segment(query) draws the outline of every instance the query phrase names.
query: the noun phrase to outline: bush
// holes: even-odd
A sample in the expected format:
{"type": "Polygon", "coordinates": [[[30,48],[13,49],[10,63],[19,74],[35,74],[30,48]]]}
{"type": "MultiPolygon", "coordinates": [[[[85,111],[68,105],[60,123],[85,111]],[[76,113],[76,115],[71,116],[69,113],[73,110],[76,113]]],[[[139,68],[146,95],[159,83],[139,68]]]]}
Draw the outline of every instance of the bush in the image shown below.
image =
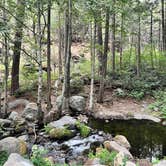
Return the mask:
{"type": "Polygon", "coordinates": [[[100,151],[95,154],[95,156],[91,151],[88,156],[90,157],[88,158],[99,158],[100,159],[100,163],[105,165],[112,166],[113,166],[115,157],[116,157],[117,153],[116,152],[112,152],[110,153],[107,149],[103,148],[101,148],[100,151]]]}
{"type": "Polygon", "coordinates": [[[90,127],[86,126],[84,123],[80,123],[79,120],[76,124],[76,125],[79,130],[82,137],[87,137],[90,133],[91,129],[90,131],[90,127]]]}
{"type": "Polygon", "coordinates": [[[3,166],[6,161],[7,161],[8,157],[8,156],[7,152],[3,151],[1,152],[0,153],[0,166],[3,166]]]}

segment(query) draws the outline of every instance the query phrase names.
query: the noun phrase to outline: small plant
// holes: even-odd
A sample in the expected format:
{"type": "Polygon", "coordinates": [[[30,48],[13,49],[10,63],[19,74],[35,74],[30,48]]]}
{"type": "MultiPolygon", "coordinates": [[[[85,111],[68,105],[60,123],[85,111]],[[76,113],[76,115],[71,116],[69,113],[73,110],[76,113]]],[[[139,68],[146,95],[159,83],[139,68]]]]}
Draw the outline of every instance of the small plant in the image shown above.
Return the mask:
{"type": "Polygon", "coordinates": [[[43,157],[43,154],[44,156],[47,152],[44,148],[40,148],[36,145],[35,144],[32,148],[32,155],[31,160],[35,166],[52,166],[51,162],[43,157]]]}
{"type": "Polygon", "coordinates": [[[44,131],[48,134],[53,128],[49,125],[45,125],[44,127],[44,131]]]}
{"type": "Polygon", "coordinates": [[[8,157],[8,156],[7,152],[3,151],[1,152],[0,153],[0,166],[3,166],[6,161],[7,161],[8,157]]]}
{"type": "Polygon", "coordinates": [[[99,158],[100,159],[100,163],[103,164],[110,166],[113,166],[114,160],[117,154],[116,152],[112,152],[110,153],[107,149],[103,148],[101,148],[100,151],[95,154],[95,156],[91,151],[88,156],[88,157],[94,159],[95,158],[99,158]]]}
{"type": "Polygon", "coordinates": [[[87,137],[89,134],[91,130],[90,131],[90,127],[86,126],[85,124],[78,121],[76,124],[76,125],[79,130],[82,137],[87,137]]]}

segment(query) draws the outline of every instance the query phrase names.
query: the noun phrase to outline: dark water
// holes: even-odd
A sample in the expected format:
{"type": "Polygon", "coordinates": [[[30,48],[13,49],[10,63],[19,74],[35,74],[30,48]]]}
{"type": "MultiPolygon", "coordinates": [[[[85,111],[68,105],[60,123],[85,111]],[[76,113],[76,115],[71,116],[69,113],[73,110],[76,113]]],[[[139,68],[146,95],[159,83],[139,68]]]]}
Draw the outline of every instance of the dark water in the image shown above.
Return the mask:
{"type": "Polygon", "coordinates": [[[156,158],[160,158],[160,159],[166,156],[166,127],[162,126],[159,124],[148,121],[132,120],[114,120],[107,123],[104,121],[100,120],[90,119],[89,125],[93,128],[95,129],[102,130],[113,135],[114,136],[118,134],[124,135],[129,141],[132,147],[130,151],[133,155],[134,156],[140,158],[145,158],[150,160],[154,157],[156,158]]]}

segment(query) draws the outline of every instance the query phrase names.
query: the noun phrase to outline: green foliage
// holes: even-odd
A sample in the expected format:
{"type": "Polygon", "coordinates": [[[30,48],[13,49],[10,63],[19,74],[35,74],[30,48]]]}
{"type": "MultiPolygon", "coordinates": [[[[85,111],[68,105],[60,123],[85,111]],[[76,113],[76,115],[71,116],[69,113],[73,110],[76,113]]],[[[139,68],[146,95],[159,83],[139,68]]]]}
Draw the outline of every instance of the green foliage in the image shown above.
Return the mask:
{"type": "Polygon", "coordinates": [[[77,121],[76,125],[79,130],[82,137],[87,137],[90,133],[91,129],[90,131],[90,127],[86,126],[85,124],[78,121],[77,121]]]}
{"type": "Polygon", "coordinates": [[[0,166],[3,166],[6,161],[7,161],[8,157],[8,156],[7,152],[3,151],[1,152],[0,153],[0,166]]]}
{"type": "Polygon", "coordinates": [[[35,144],[32,148],[32,155],[31,160],[35,166],[51,166],[51,165],[50,161],[46,160],[43,156],[44,155],[48,152],[45,150],[43,149],[45,148],[38,148],[37,144],[36,146],[35,144]]]}
{"type": "Polygon", "coordinates": [[[94,155],[91,151],[88,156],[88,157],[94,159],[95,158],[99,158],[100,159],[100,163],[103,164],[110,166],[113,166],[114,160],[117,154],[116,152],[112,152],[110,153],[107,149],[103,148],[99,151],[101,152],[98,152],[94,155]]]}
{"type": "Polygon", "coordinates": [[[159,111],[161,114],[162,118],[166,119],[166,91],[157,91],[159,92],[155,92],[154,96],[156,100],[154,103],[149,106],[149,108],[155,111],[159,111]]]}
{"type": "Polygon", "coordinates": [[[49,125],[45,125],[44,128],[44,130],[47,134],[54,128],[49,125]]]}

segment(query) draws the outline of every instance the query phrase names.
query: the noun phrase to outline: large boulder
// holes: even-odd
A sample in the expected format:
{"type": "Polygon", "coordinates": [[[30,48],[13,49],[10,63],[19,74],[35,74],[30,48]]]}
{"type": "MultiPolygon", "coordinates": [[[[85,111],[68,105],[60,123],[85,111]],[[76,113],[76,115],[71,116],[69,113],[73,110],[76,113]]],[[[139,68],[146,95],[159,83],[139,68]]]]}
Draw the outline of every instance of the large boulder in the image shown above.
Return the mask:
{"type": "Polygon", "coordinates": [[[112,139],[120,145],[128,149],[132,148],[131,147],[131,146],[126,137],[122,135],[118,135],[116,136],[112,139]]]}
{"type": "Polygon", "coordinates": [[[34,121],[32,122],[37,121],[38,117],[38,108],[36,103],[31,103],[27,104],[27,105],[24,110],[22,114],[22,117],[29,121],[34,121]]]}
{"type": "Polygon", "coordinates": [[[9,116],[9,119],[13,121],[15,121],[20,118],[20,116],[17,112],[13,111],[12,111],[9,116]]]}
{"type": "Polygon", "coordinates": [[[86,103],[86,101],[84,97],[80,96],[72,96],[71,98],[70,96],[69,105],[71,109],[72,110],[80,113],[85,111],[86,103]]]}
{"type": "Polygon", "coordinates": [[[120,152],[124,153],[125,156],[129,159],[133,159],[133,157],[131,153],[130,153],[128,149],[118,144],[117,142],[113,141],[106,141],[104,142],[104,146],[107,150],[111,151],[115,151],[119,153],[120,152]]]}
{"type": "Polygon", "coordinates": [[[4,151],[8,153],[9,154],[13,153],[17,153],[21,155],[22,155],[26,154],[27,150],[27,144],[25,142],[14,137],[8,137],[6,138],[5,138],[1,140],[0,141],[0,152],[4,151]]]}
{"type": "Polygon", "coordinates": [[[3,127],[1,128],[5,127],[9,127],[11,125],[11,121],[6,119],[0,119],[0,128],[3,127]]]}
{"type": "MultiPolygon", "coordinates": [[[[71,97],[70,97],[69,101],[69,105],[70,109],[74,112],[76,112],[80,113],[85,111],[86,105],[86,101],[84,97],[80,96],[73,96],[71,97]]],[[[56,100],[56,103],[58,110],[61,110],[63,98],[62,96],[58,96],[56,100]]]]}
{"type": "Polygon", "coordinates": [[[28,160],[23,158],[23,157],[16,153],[12,153],[9,157],[7,161],[5,162],[4,166],[35,166],[28,160]]]}
{"type": "Polygon", "coordinates": [[[71,126],[76,124],[77,120],[74,118],[70,116],[65,116],[60,119],[56,121],[54,121],[48,124],[48,126],[52,127],[53,128],[64,128],[66,126],[71,126]]]}

